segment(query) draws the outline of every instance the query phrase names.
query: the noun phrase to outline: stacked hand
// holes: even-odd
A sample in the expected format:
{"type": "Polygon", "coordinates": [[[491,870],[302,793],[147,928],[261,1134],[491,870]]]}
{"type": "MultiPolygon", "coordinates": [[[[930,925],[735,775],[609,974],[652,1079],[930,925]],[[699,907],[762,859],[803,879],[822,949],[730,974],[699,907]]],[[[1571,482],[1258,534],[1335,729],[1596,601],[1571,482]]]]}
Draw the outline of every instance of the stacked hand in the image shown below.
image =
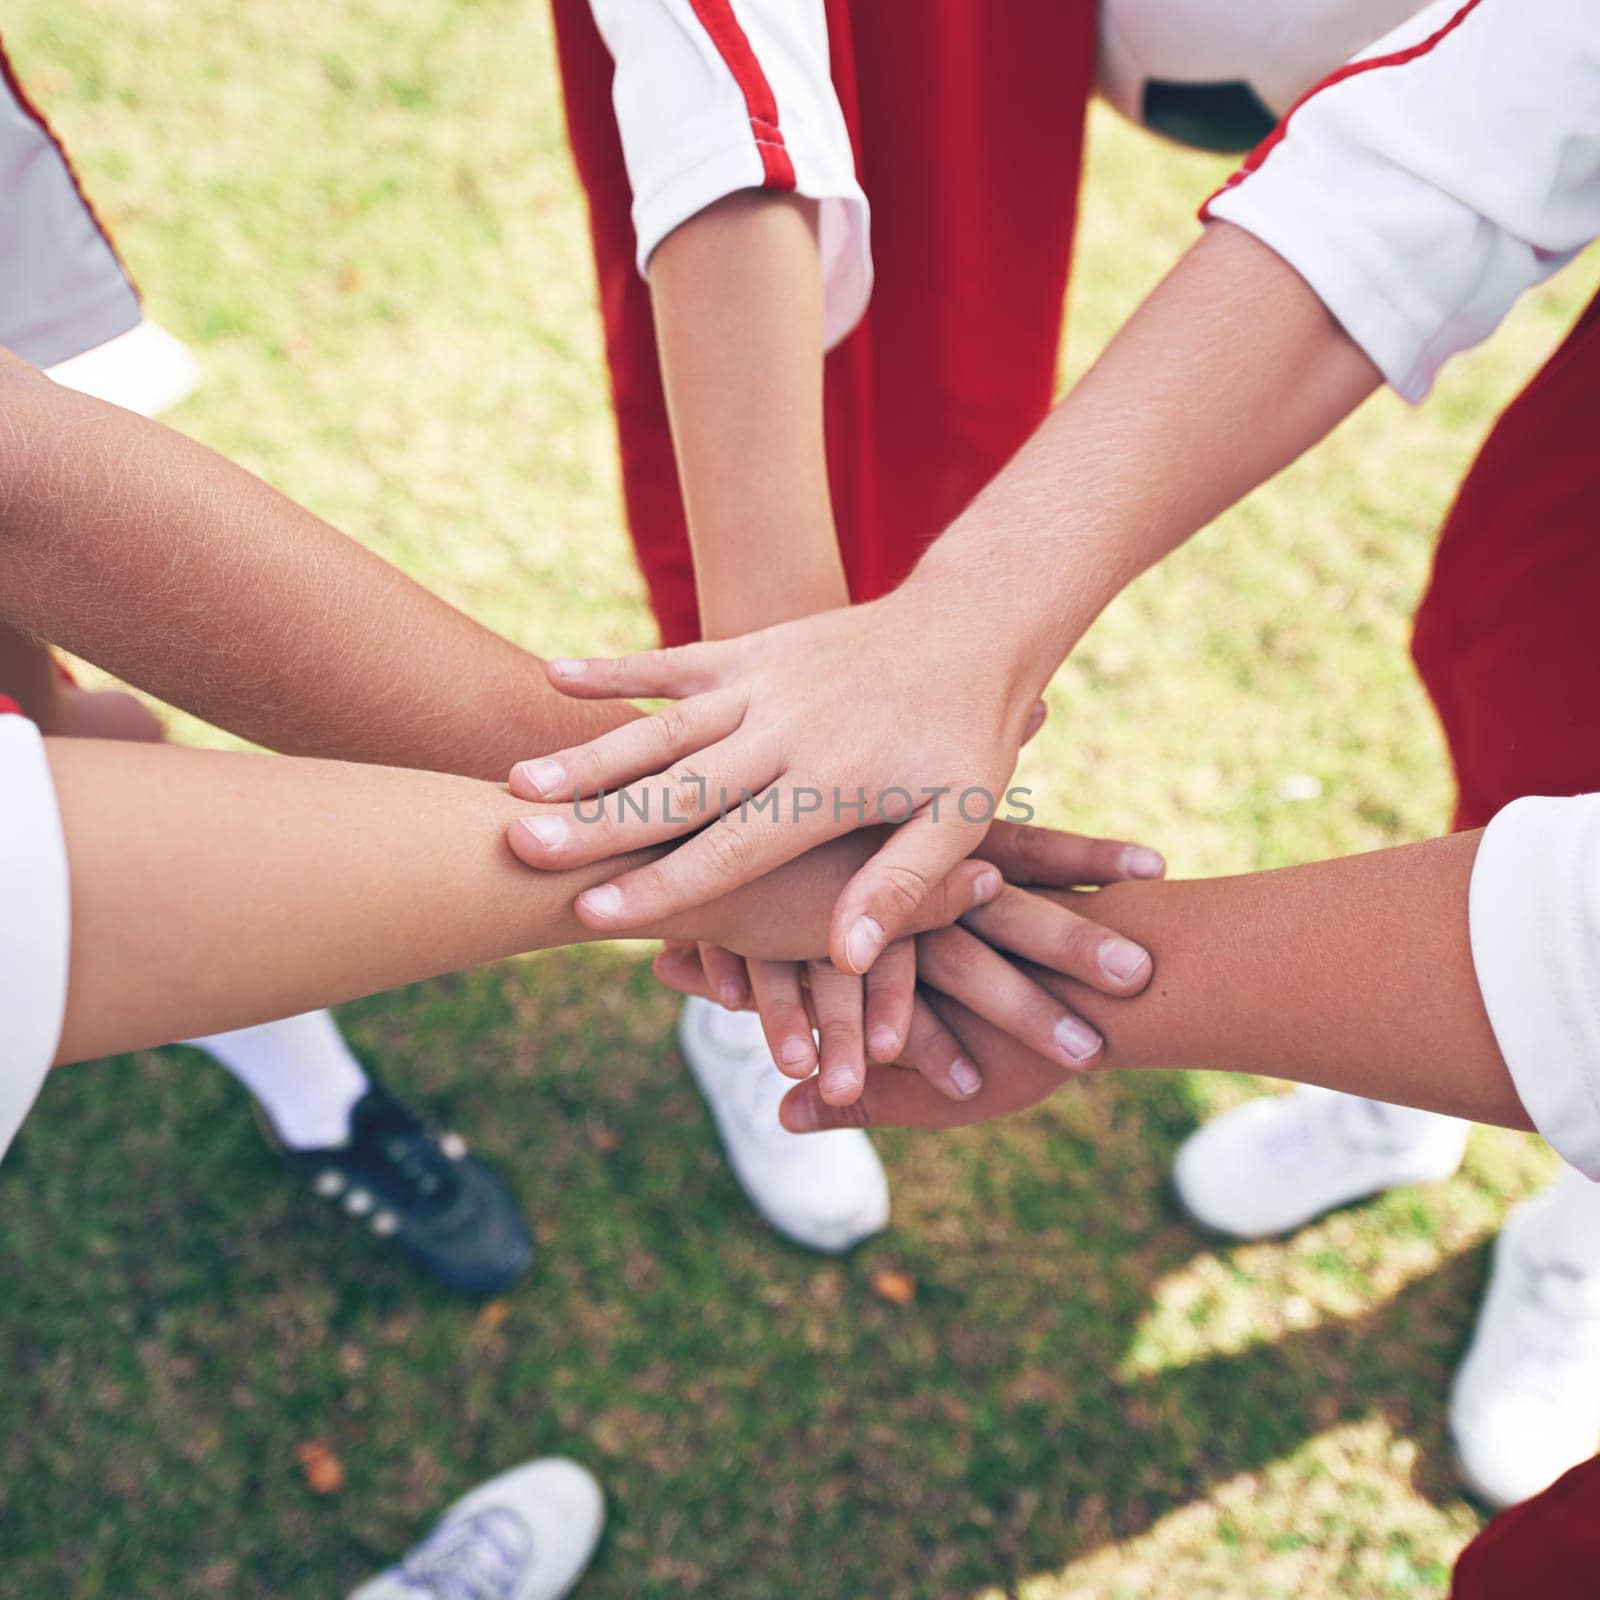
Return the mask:
{"type": "Polygon", "coordinates": [[[518,842],[518,852],[530,865],[568,868],[694,833],[692,838],[658,861],[588,891],[576,902],[579,917],[595,931],[623,933],[727,893],[834,837],[867,825],[897,824],[883,845],[846,886],[832,914],[827,948],[836,968],[862,975],[910,924],[923,900],[1011,808],[1005,792],[1047,671],[1026,670],[941,603],[909,585],[879,601],[811,616],[739,638],[607,661],[553,661],[550,680],[569,694],[586,697],[669,696],[675,705],[590,742],[516,767],[511,791],[526,800],[571,802],[606,794],[608,801],[541,818],[541,831],[518,842]]]}
{"type": "MultiPolygon", "coordinates": [[[[916,921],[929,931],[891,947],[865,980],[836,971],[825,959],[792,964],[752,958],[751,975],[779,968],[791,984],[778,998],[758,979],[754,996],[775,1061],[787,1075],[806,1081],[789,1099],[786,1115],[804,1119],[814,1107],[819,1127],[843,1126],[866,1119],[940,1127],[1022,1108],[1102,1061],[1104,1041],[1061,995],[1063,977],[1117,999],[1141,993],[1153,974],[1150,957],[1138,944],[1092,921],[1093,897],[1066,892],[1047,897],[1007,884],[1006,877],[1050,885],[1108,883],[1129,877],[1124,866],[1132,845],[997,823],[978,851],[924,901],[916,921]],[[821,1035],[820,1072],[811,1038],[813,1027],[821,1035]],[[892,1021],[893,1043],[873,1036],[892,1021]]],[[[835,842],[768,880],[791,915],[803,922],[817,889],[806,878],[849,866],[826,860],[843,846],[835,842]]],[[[671,941],[655,963],[656,975],[671,988],[716,1000],[718,990],[696,945],[671,941]]],[[[713,925],[737,946],[759,936],[770,903],[760,885],[710,909],[713,925]]]]}
{"type": "MultiPolygon", "coordinates": [[[[983,1076],[933,1003],[917,994],[917,968],[976,974],[969,987],[1059,1074],[1093,1064],[1102,1046],[1092,1027],[974,934],[956,929],[916,951],[906,936],[975,911],[1001,894],[1004,881],[1072,886],[1161,874],[1162,858],[1140,846],[1054,834],[1001,821],[1019,746],[1043,719],[1036,695],[1047,673],[992,645],[993,633],[960,621],[948,596],[909,585],[880,601],[815,615],[735,639],[620,659],[550,662],[551,682],[576,697],[669,696],[674,705],[590,742],[516,767],[512,793],[550,807],[512,827],[511,847],[528,865],[563,870],[693,834],[673,850],[585,892],[575,904],[580,919],[599,933],[634,932],[726,896],[844,834],[875,825],[878,845],[845,883],[832,908],[825,947],[804,963],[738,959],[713,945],[671,945],[656,967],[664,981],[736,1008],[754,1004],[780,1069],[813,1084],[819,1104],[850,1106],[867,1084],[867,1062],[912,1061],[928,1089],[955,1103],[977,1097],[983,1076]],[[973,852],[999,869],[971,876],[973,852]]],[[[1145,951],[1056,906],[1049,963],[1114,996],[1136,993],[1151,975],[1145,951]]]]}

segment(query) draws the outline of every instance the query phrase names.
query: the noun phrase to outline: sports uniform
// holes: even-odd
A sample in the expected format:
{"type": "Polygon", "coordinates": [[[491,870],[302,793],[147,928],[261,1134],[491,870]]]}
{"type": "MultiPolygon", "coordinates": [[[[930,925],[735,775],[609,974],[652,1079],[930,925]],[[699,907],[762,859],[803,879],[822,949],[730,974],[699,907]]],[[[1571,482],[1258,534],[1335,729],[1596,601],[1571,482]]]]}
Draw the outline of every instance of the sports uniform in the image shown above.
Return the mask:
{"type": "Polygon", "coordinates": [[[69,892],[67,858],[53,783],[38,730],[11,701],[0,696],[0,903],[6,910],[0,918],[0,1158],[30,1110],[55,1054],[65,1010],[69,951],[69,892]]]}
{"type": "MultiPolygon", "coordinates": [[[[1600,1042],[1593,963],[1593,870],[1571,832],[1589,812],[1517,796],[1578,794],[1600,788],[1600,644],[1592,620],[1600,577],[1600,301],[1499,421],[1460,490],[1440,538],[1431,582],[1417,617],[1412,651],[1446,730],[1458,782],[1457,827],[1490,826],[1474,882],[1473,936],[1501,946],[1484,999],[1526,1105],[1549,1141],[1591,1178],[1600,1178],[1600,1149],[1590,1144],[1600,1042]]],[[[1586,0],[1439,0],[1310,92],[1203,212],[1251,231],[1295,267],[1403,397],[1423,399],[1445,360],[1493,331],[1518,296],[1568,262],[1600,233],[1600,13],[1586,0]]],[[[1507,1220],[1471,1349],[1457,1376],[1450,1420],[1466,1477],[1492,1502],[1520,1501],[1593,1449],[1600,1430],[1600,1190],[1566,1176],[1507,1220]]],[[[1465,1153],[1466,1125],[1313,1090],[1239,1108],[1192,1136],[1178,1156],[1179,1194],[1202,1221],[1241,1235],[1286,1231],[1326,1209],[1400,1182],[1449,1176],[1465,1153]]]]}
{"type": "Polygon", "coordinates": [[[692,566],[642,269],[665,233],[722,195],[758,186],[818,200],[830,352],[824,375],[829,478],[845,567],[854,598],[873,598],[900,582],[925,547],[1004,463],[1043,416],[1052,399],[1095,50],[1094,0],[1010,0],[1002,7],[962,0],[592,0],[553,0],[569,132],[588,203],[620,445],[629,526],[664,643],[698,637],[692,566]]]}

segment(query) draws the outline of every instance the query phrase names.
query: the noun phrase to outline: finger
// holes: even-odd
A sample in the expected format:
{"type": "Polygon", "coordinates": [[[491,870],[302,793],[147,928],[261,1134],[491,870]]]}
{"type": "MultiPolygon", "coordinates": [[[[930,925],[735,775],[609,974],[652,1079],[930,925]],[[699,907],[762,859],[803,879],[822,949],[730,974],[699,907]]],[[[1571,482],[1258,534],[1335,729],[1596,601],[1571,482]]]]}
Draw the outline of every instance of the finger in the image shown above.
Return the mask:
{"type": "MultiPolygon", "coordinates": [[[[965,915],[962,925],[981,936],[986,943],[1078,980],[1103,993],[1123,998],[1142,992],[1154,973],[1150,955],[1141,945],[1050,898],[1008,885],[984,905],[965,915]]],[[[1094,895],[1084,895],[1081,902],[1093,907],[1094,895]]]]}
{"type": "Polygon", "coordinates": [[[800,963],[751,959],[748,963],[748,974],[766,1040],[775,1063],[786,1076],[808,1078],[817,1068],[818,1061],[811,1020],[802,984],[802,967],[800,963]]]}
{"type": "Polygon", "coordinates": [[[897,828],[880,850],[857,871],[841,893],[830,920],[830,957],[846,971],[865,974],[888,943],[904,935],[915,923],[932,891],[967,857],[984,836],[985,826],[947,816],[935,822],[932,811],[922,811],[897,828]]]}
{"type": "Polygon", "coordinates": [[[868,1059],[881,1063],[894,1062],[905,1046],[912,1018],[916,981],[916,950],[912,940],[900,940],[888,948],[874,965],[866,981],[866,1038],[868,1059]]]}
{"type": "Polygon", "coordinates": [[[790,791],[770,786],[746,806],[734,807],[723,821],[718,821],[662,858],[581,893],[575,902],[576,915],[590,929],[607,935],[656,922],[729,893],[793,859],[831,837],[835,828],[821,813],[798,815],[779,809],[790,791]]]}
{"type": "Polygon", "coordinates": [[[546,662],[547,679],[564,694],[579,698],[658,697],[678,698],[703,692],[715,685],[718,668],[728,659],[729,647],[722,641],[711,641],[611,658],[555,658],[546,662]]]}
{"type": "Polygon", "coordinates": [[[926,897],[904,931],[906,936],[943,927],[961,919],[973,910],[988,903],[1004,890],[1005,884],[999,869],[984,861],[969,859],[959,863],[926,897]]]}
{"type": "Polygon", "coordinates": [[[925,999],[919,995],[915,1001],[906,1044],[901,1056],[901,1064],[912,1068],[944,1098],[957,1101],[969,1100],[982,1089],[982,1076],[959,1041],[925,999]]]}
{"type": "Polygon", "coordinates": [[[1062,831],[996,820],[973,854],[999,867],[1011,883],[1065,887],[1105,884],[1121,880],[1159,878],[1167,871],[1164,857],[1148,847],[1121,841],[1092,838],[1062,831]]]}
{"type": "Polygon", "coordinates": [[[828,1104],[845,1104],[859,1096],[865,1080],[865,1056],[863,1036],[864,980],[839,970],[826,960],[807,963],[811,1007],[820,1037],[818,1078],[820,1095],[828,1104]]]}
{"type": "Polygon", "coordinates": [[[652,961],[652,973],[663,985],[680,993],[709,1000],[715,1000],[697,952],[693,945],[665,947],[652,961]]]}
{"type": "Polygon", "coordinates": [[[919,1073],[902,1066],[871,1066],[862,1095],[848,1105],[833,1107],[821,1098],[815,1077],[789,1090],[780,1106],[780,1122],[790,1133],[808,1133],[844,1127],[896,1126],[946,1130],[1020,1112],[1058,1091],[1063,1083],[1058,1066],[1026,1050],[1020,1043],[943,996],[933,996],[924,1003],[956,1037],[969,1057],[982,1065],[983,1086],[967,1100],[956,1100],[941,1093],[919,1073]]]}
{"type": "Polygon", "coordinates": [[[528,865],[545,870],[567,870],[676,838],[727,815],[738,814],[743,796],[765,790],[777,772],[769,757],[760,756],[752,739],[740,733],[709,747],[673,768],[630,783],[616,793],[549,809],[514,820],[507,832],[512,851],[528,865]]]}
{"type": "Polygon", "coordinates": [[[1037,734],[1044,725],[1048,715],[1048,708],[1044,700],[1038,700],[1031,709],[1024,726],[1020,743],[1025,745],[1037,734]]]}
{"type": "Polygon", "coordinates": [[[535,801],[572,800],[619,788],[649,774],[658,773],[686,757],[724,740],[739,726],[743,703],[732,694],[709,694],[671,705],[649,716],[639,718],[579,746],[570,747],[516,764],[510,773],[509,788],[516,798],[535,801]]]}
{"type": "Polygon", "coordinates": [[[723,1008],[732,1011],[746,1010],[752,1002],[744,958],[721,947],[704,943],[699,946],[700,961],[712,993],[723,1008]]]}
{"type": "Polygon", "coordinates": [[[1079,1072],[1096,1065],[1103,1051],[1103,1041],[1096,1031],[1000,953],[960,927],[918,936],[919,978],[1019,1040],[1022,1044],[1068,1071],[1079,1072]]]}

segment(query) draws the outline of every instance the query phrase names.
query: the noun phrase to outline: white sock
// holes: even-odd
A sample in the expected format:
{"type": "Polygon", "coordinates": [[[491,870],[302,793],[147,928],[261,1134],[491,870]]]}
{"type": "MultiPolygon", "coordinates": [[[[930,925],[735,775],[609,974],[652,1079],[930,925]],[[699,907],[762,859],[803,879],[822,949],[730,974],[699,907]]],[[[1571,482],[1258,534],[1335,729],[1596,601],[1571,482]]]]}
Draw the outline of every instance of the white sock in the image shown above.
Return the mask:
{"type": "Polygon", "coordinates": [[[1561,1261],[1586,1276],[1600,1273],[1600,1183],[1593,1182],[1571,1167],[1564,1167],[1547,1189],[1518,1207],[1520,1242],[1542,1261],[1561,1261]]]}
{"type": "Polygon", "coordinates": [[[255,1097],[279,1137],[292,1149],[319,1148],[343,1143],[350,1134],[350,1111],[370,1086],[368,1077],[347,1046],[329,1012],[317,1011],[231,1032],[184,1041],[212,1056],[255,1097]]]}

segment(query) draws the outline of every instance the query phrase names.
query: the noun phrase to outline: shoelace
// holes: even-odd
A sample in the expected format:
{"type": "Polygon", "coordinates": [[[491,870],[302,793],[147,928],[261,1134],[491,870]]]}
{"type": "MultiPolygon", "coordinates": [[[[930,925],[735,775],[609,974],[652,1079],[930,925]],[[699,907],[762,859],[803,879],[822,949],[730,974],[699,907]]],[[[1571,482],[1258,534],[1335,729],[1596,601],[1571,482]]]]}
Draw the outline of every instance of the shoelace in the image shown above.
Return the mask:
{"type": "Polygon", "coordinates": [[[512,1600],[519,1577],[525,1571],[533,1550],[532,1537],[522,1519],[508,1509],[500,1508],[461,1520],[442,1529],[406,1557],[396,1576],[421,1600],[512,1600]]]}
{"type": "Polygon", "coordinates": [[[376,1170],[368,1174],[369,1180],[382,1178],[382,1187],[397,1189],[409,1197],[409,1209],[436,1209],[448,1204],[456,1189],[449,1151],[435,1145],[424,1129],[397,1118],[391,1123],[374,1130],[370,1144],[376,1170]]]}

